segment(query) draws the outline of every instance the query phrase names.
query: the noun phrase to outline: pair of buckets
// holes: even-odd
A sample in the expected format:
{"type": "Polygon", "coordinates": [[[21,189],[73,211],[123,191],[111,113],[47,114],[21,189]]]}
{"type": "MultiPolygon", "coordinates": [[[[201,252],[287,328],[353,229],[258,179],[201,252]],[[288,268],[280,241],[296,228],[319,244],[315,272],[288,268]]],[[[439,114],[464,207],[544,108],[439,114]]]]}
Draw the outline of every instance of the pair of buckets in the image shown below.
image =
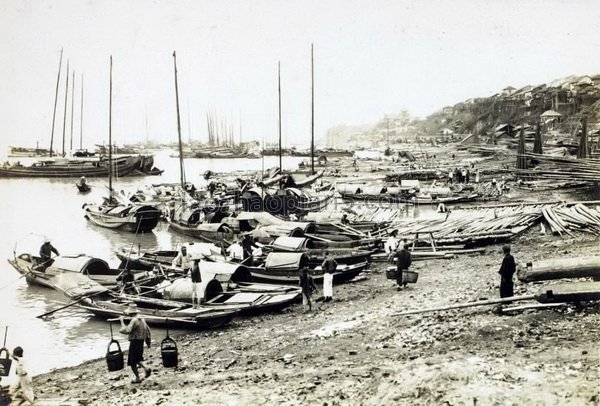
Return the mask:
{"type": "MultiPolygon", "coordinates": [[[[111,339],[108,345],[105,358],[109,372],[118,371],[124,369],[124,355],[119,342],[113,337],[112,324],[110,325],[111,333],[111,339]],[[113,344],[117,345],[115,349],[110,349],[113,344]]],[[[176,342],[169,336],[168,328],[166,337],[161,342],[161,357],[163,366],[167,368],[178,367],[178,350],[176,342]]]]}

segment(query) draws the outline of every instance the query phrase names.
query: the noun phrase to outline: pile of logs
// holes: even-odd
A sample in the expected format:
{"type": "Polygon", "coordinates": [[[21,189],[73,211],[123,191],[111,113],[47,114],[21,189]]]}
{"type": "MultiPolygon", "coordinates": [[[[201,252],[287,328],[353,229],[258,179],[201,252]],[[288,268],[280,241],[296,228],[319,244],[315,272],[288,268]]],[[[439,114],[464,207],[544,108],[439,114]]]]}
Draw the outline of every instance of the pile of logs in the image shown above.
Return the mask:
{"type": "Polygon", "coordinates": [[[581,203],[570,207],[563,206],[555,207],[547,207],[543,208],[542,212],[544,219],[550,227],[551,231],[560,235],[566,234],[573,236],[572,231],[585,231],[596,235],[600,235],[600,212],[596,209],[589,208],[581,203]]]}
{"type": "Polygon", "coordinates": [[[583,159],[577,159],[572,157],[554,156],[540,154],[526,153],[522,155],[529,159],[539,162],[539,166],[533,169],[515,169],[515,175],[522,178],[535,179],[548,179],[570,181],[575,181],[597,182],[600,177],[600,160],[587,158],[583,159]]]}

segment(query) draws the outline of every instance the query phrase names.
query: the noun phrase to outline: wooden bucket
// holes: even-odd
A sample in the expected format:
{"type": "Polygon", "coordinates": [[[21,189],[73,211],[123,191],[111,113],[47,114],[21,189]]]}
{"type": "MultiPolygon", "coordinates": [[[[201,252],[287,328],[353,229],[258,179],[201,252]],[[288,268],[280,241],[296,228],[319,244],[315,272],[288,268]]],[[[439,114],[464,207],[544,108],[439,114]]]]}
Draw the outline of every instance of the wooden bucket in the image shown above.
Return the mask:
{"type": "Polygon", "coordinates": [[[122,350],[118,341],[112,338],[107,348],[106,356],[106,360],[109,372],[122,370],[124,367],[124,359],[122,350]],[[117,350],[111,350],[110,348],[114,342],[117,346],[117,350]]]}
{"type": "Polygon", "coordinates": [[[168,368],[173,367],[178,367],[178,350],[176,342],[168,336],[162,340],[161,345],[161,354],[162,362],[163,366],[168,368]]]}
{"type": "Polygon", "coordinates": [[[7,376],[9,375],[12,363],[12,359],[10,358],[8,348],[4,347],[0,349],[0,357],[2,353],[2,352],[6,353],[4,358],[0,358],[0,376],[7,376]]]}

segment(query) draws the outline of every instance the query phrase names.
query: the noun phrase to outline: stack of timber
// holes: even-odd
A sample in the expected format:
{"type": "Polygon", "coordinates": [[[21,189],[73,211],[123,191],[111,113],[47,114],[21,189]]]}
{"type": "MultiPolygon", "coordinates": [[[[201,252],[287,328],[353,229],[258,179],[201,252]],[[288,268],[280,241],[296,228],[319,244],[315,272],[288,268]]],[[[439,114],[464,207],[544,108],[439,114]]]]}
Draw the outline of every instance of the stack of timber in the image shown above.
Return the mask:
{"type": "Polygon", "coordinates": [[[551,156],[541,154],[525,153],[524,156],[530,160],[536,161],[540,164],[534,169],[515,169],[514,173],[518,176],[531,179],[549,179],[565,181],[574,181],[597,182],[600,177],[600,159],[593,159],[589,158],[579,159],[573,157],[551,156]]]}
{"type": "Polygon", "coordinates": [[[561,235],[566,234],[573,236],[573,231],[581,231],[591,233],[595,235],[600,235],[600,210],[590,208],[580,203],[570,207],[563,205],[556,207],[544,207],[542,211],[545,220],[548,224],[553,233],[561,235]]]}

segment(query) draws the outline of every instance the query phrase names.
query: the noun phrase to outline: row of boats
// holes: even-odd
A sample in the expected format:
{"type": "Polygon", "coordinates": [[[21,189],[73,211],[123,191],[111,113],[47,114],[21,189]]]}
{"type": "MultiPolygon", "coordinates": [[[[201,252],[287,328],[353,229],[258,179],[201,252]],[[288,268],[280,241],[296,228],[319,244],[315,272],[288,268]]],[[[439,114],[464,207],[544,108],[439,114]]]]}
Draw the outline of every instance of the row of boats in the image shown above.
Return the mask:
{"type": "Polygon", "coordinates": [[[70,305],[76,306],[97,316],[108,319],[125,315],[125,310],[130,303],[136,303],[142,314],[150,324],[176,326],[188,328],[211,328],[226,324],[237,314],[250,314],[281,309],[299,300],[301,291],[298,285],[299,270],[308,267],[316,282],[322,282],[323,272],[320,265],[325,255],[331,255],[340,263],[334,275],[334,282],[339,283],[353,279],[368,267],[370,255],[378,249],[344,248],[332,247],[326,251],[305,238],[281,237],[266,245],[261,246],[263,253],[258,253],[245,261],[227,256],[222,247],[214,244],[197,242],[185,244],[188,250],[199,263],[202,278],[201,289],[204,300],[201,305],[195,307],[192,301],[193,286],[190,278],[185,276],[181,268],[172,266],[178,250],[143,251],[129,247],[119,249],[116,254],[121,260],[120,267],[112,269],[105,260],[84,255],[72,256],[56,256],[49,267],[43,267],[40,258],[29,252],[15,252],[9,263],[31,283],[59,290],[71,300],[70,305]],[[123,284],[124,274],[133,274],[134,285],[123,284]]]}

